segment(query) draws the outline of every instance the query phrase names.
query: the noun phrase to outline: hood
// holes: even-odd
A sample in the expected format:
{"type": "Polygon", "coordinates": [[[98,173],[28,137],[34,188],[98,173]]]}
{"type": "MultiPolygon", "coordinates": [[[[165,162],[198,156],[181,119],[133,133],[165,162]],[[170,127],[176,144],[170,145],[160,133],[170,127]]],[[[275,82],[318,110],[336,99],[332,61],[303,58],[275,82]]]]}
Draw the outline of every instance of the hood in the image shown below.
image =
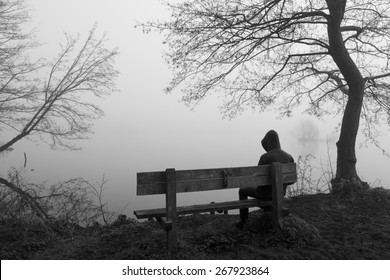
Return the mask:
{"type": "Polygon", "coordinates": [[[267,152],[274,149],[279,149],[281,148],[279,140],[279,137],[277,132],[273,130],[269,130],[271,131],[268,131],[262,140],[261,143],[263,147],[267,152]]]}

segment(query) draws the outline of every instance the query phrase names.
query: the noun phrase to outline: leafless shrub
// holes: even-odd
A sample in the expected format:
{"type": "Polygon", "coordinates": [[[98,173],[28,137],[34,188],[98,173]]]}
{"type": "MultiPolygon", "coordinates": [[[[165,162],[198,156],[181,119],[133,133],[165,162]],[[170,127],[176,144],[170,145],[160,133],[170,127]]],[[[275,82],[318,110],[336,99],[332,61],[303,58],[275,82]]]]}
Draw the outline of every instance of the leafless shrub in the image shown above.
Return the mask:
{"type": "Polygon", "coordinates": [[[299,156],[297,163],[297,173],[298,178],[297,183],[291,186],[287,190],[287,197],[293,197],[303,195],[321,193],[329,193],[331,190],[331,181],[334,175],[332,163],[328,153],[328,157],[325,161],[320,158],[318,161],[314,155],[309,154],[305,156],[299,156]]]}
{"type": "Polygon", "coordinates": [[[94,185],[82,178],[76,178],[50,185],[43,183],[39,184],[31,183],[30,180],[22,170],[12,169],[8,172],[8,179],[0,178],[0,220],[5,221],[20,221],[30,223],[34,223],[38,222],[47,226],[60,223],[87,226],[101,222],[108,224],[112,221],[115,214],[109,211],[103,200],[104,187],[107,182],[103,175],[101,182],[94,185]]]}

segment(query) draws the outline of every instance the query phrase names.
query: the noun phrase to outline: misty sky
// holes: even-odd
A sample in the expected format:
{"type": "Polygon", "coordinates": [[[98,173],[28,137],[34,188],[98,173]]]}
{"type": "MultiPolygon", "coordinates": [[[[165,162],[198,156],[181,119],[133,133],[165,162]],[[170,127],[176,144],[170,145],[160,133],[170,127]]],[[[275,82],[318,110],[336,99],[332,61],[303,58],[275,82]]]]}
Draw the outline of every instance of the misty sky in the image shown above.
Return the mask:
{"type": "MultiPolygon", "coordinates": [[[[78,142],[82,151],[54,151],[44,144],[24,140],[16,144],[13,151],[0,157],[1,171],[3,176],[9,166],[21,167],[25,161],[22,153],[26,152],[28,159],[27,168],[32,181],[37,183],[45,181],[54,182],[81,176],[93,182],[99,181],[104,174],[107,180],[105,198],[110,209],[119,211],[128,205],[124,213],[129,214],[134,210],[145,208],[145,204],[151,202],[161,206],[164,201],[161,197],[147,199],[135,197],[136,173],[143,171],[159,171],[167,168],[188,169],[256,165],[259,157],[263,151],[259,142],[269,129],[276,129],[280,135],[282,147],[296,158],[306,152],[315,153],[319,158],[326,150],[326,138],[330,138],[329,149],[333,162],[336,158],[335,143],[338,134],[333,133],[334,126],[341,120],[335,118],[320,121],[298,113],[291,119],[275,120],[274,114],[247,111],[233,120],[223,119],[218,108],[222,103],[222,99],[214,97],[206,99],[193,113],[180,102],[180,92],[167,96],[162,90],[168,85],[170,73],[162,57],[163,46],[160,35],[155,33],[145,35],[140,28],[134,28],[135,22],[166,17],[170,14],[155,0],[57,0],[53,1],[41,0],[27,0],[31,7],[32,27],[36,27],[38,40],[43,44],[35,54],[49,59],[56,56],[60,50],[59,44],[65,40],[64,32],[72,34],[80,33],[82,40],[96,22],[99,32],[106,32],[109,39],[108,45],[113,47],[118,46],[120,54],[117,60],[117,68],[121,73],[117,81],[120,92],[101,100],[96,100],[107,116],[95,122],[95,133],[89,140],[78,142]],[[302,135],[310,135],[314,141],[301,142],[302,135]]],[[[367,181],[373,182],[378,178],[386,188],[390,186],[390,178],[388,171],[390,160],[382,156],[379,150],[365,148],[357,150],[359,174],[367,181]]],[[[383,138],[382,145],[390,151],[389,142],[383,138]]],[[[389,130],[386,126],[382,131],[389,136],[389,130]]],[[[191,201],[200,196],[191,194],[191,201]]],[[[236,191],[230,195],[236,197],[236,191]]]]}

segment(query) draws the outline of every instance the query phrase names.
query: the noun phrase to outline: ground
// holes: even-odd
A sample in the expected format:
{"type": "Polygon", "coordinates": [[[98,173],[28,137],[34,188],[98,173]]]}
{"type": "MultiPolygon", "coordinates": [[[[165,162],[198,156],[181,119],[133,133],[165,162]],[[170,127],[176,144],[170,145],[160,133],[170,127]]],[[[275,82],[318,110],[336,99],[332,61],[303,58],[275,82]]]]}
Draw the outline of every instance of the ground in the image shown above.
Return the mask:
{"type": "Polygon", "coordinates": [[[300,196],[290,199],[287,203],[291,214],[283,220],[283,230],[275,231],[270,225],[268,219],[261,210],[251,212],[249,220],[243,229],[238,229],[233,225],[238,219],[238,215],[216,215],[202,214],[180,217],[178,223],[178,250],[176,254],[166,255],[166,234],[155,221],[139,222],[132,219],[119,219],[109,226],[97,226],[86,228],[70,225],[58,225],[50,229],[40,226],[24,225],[14,222],[0,222],[0,258],[5,259],[298,259],[390,259],[390,191],[380,188],[335,194],[320,194],[300,196]]]}

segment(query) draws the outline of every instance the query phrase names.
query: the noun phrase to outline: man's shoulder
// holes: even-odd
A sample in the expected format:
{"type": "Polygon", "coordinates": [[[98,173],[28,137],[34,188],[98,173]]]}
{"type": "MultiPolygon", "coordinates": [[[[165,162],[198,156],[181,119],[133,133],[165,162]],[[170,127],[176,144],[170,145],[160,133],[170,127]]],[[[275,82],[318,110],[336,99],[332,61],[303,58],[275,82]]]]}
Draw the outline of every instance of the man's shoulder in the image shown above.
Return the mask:
{"type": "Polygon", "coordinates": [[[290,158],[291,161],[294,162],[294,160],[291,154],[283,150],[281,150],[286,156],[286,157],[290,158]]]}
{"type": "Polygon", "coordinates": [[[285,151],[281,149],[276,149],[278,150],[272,150],[264,154],[260,157],[259,164],[269,164],[273,162],[289,163],[294,161],[293,157],[288,153],[285,151]]]}

